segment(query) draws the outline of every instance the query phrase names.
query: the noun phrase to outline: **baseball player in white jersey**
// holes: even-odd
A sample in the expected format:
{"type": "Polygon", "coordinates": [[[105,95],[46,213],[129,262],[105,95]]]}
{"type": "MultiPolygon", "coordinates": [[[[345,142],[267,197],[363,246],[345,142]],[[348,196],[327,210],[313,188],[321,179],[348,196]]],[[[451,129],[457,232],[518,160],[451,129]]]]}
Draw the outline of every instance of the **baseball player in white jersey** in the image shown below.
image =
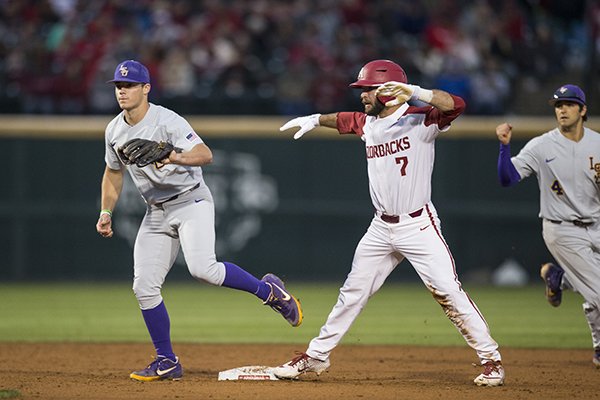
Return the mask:
{"type": "Polygon", "coordinates": [[[293,326],[299,326],[302,321],[302,311],[298,300],[286,291],[282,281],[274,274],[267,274],[260,280],[233,263],[216,261],[215,249],[214,203],[210,191],[203,180],[201,167],[212,162],[212,153],[186,120],[171,110],[148,102],[148,95],[151,89],[149,72],[143,64],[133,60],[127,60],[117,65],[114,76],[115,94],[122,112],[107,125],[105,137],[105,156],[106,166],[102,181],[101,212],[96,226],[98,233],[105,237],[112,237],[112,213],[122,189],[124,171],[127,169],[147,206],[134,246],[134,276],[133,289],[156,351],[156,358],[147,368],[131,373],[130,378],[141,381],[150,381],[182,378],[183,372],[179,359],[173,352],[170,336],[170,320],[161,295],[162,286],[181,246],[190,273],[194,278],[212,284],[250,292],[283,316],[293,326]],[[140,138],[171,143],[182,151],[172,151],[168,157],[160,162],[140,168],[134,164],[127,165],[119,158],[118,149],[132,138],[140,138]]]}
{"type": "Polygon", "coordinates": [[[320,373],[330,366],[330,353],[339,343],[370,298],[382,285],[387,277],[404,258],[408,259],[430,292],[468,343],[476,352],[485,370],[473,381],[479,386],[498,386],[503,384],[504,372],[497,343],[491,337],[487,323],[474,303],[463,289],[457,275],[453,257],[442,234],[440,220],[431,199],[431,178],[434,162],[434,142],[439,134],[448,130],[451,122],[463,112],[465,104],[462,99],[440,90],[427,90],[407,83],[406,74],[400,66],[390,60],[375,60],[366,64],[351,87],[362,89],[361,100],[365,112],[342,112],[323,115],[317,114],[293,119],[282,126],[281,130],[300,127],[294,136],[295,140],[318,125],[337,129],[342,134],[356,134],[365,144],[370,192],[375,214],[367,231],[357,246],[349,275],[341,288],[338,300],[319,333],[310,343],[305,353],[274,369],[275,375],[281,378],[295,378],[306,372],[320,373]],[[408,106],[408,99],[429,103],[423,107],[408,106]]]}
{"type": "Polygon", "coordinates": [[[559,265],[552,263],[543,264],[540,273],[546,284],[546,296],[550,304],[556,307],[561,303],[563,289],[573,289],[584,297],[583,310],[591,331],[594,350],[593,363],[600,369],[600,134],[582,125],[587,119],[587,106],[584,92],[576,85],[567,84],[557,89],[549,103],[553,105],[558,124],[556,128],[529,141],[516,157],[510,157],[511,126],[506,123],[499,125],[496,130],[500,145],[498,168],[500,182],[504,186],[510,186],[533,174],[537,175],[540,191],[540,216],[543,228],[543,237],[547,247],[559,265]]]}

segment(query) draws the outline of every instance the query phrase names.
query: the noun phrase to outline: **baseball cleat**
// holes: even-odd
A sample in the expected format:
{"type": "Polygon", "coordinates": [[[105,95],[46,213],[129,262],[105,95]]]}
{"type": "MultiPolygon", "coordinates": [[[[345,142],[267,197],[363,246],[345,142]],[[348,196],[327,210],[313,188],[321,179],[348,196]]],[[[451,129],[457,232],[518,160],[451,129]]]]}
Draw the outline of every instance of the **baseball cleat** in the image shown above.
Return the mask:
{"type": "Polygon", "coordinates": [[[293,327],[297,327],[302,323],[303,315],[300,302],[292,295],[286,291],[283,281],[273,274],[268,273],[261,279],[271,288],[271,292],[268,298],[263,304],[270,306],[274,310],[282,315],[293,327]]]}
{"type": "Polygon", "coordinates": [[[489,361],[481,365],[484,367],[484,371],[478,376],[474,379],[474,383],[478,386],[483,386],[492,387],[499,386],[503,385],[505,376],[504,369],[500,361],[489,361]]]}
{"type": "Polygon", "coordinates": [[[600,369],[600,349],[599,349],[595,351],[593,359],[593,363],[596,367],[600,369]]]}
{"type": "Polygon", "coordinates": [[[134,380],[146,382],[161,380],[180,380],[183,375],[183,369],[177,357],[174,361],[163,356],[158,356],[149,366],[142,370],[133,372],[130,374],[130,378],[134,380]]]}
{"type": "Polygon", "coordinates": [[[545,293],[547,300],[552,306],[557,307],[561,304],[562,297],[562,293],[561,284],[564,271],[561,267],[556,265],[552,263],[546,263],[541,266],[540,275],[545,282],[546,286],[545,293]]]}
{"type": "Polygon", "coordinates": [[[272,371],[275,376],[282,379],[294,379],[303,374],[309,372],[313,372],[319,375],[330,366],[330,361],[327,359],[323,361],[310,357],[305,353],[301,353],[290,361],[280,366],[273,368],[272,371]]]}

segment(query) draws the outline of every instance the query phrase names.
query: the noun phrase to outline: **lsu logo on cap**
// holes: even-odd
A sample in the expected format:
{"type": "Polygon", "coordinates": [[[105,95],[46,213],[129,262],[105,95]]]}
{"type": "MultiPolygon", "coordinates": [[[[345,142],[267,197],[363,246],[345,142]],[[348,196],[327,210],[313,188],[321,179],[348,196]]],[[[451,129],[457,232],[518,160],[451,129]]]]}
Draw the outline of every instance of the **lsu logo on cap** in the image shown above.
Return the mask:
{"type": "Polygon", "coordinates": [[[114,78],[107,82],[111,83],[116,82],[149,83],[150,83],[150,78],[148,69],[144,65],[137,61],[133,60],[128,60],[118,63],[114,71],[114,78]]]}
{"type": "Polygon", "coordinates": [[[119,73],[120,71],[121,76],[125,77],[127,76],[129,72],[127,67],[125,65],[121,65],[119,68],[119,73]]]}

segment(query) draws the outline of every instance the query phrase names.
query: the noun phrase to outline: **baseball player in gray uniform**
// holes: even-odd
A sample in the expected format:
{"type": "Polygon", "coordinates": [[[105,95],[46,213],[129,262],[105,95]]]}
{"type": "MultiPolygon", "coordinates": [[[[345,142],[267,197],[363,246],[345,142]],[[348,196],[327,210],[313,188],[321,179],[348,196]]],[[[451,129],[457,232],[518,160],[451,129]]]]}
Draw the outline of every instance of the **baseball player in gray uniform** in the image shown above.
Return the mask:
{"type": "Polygon", "coordinates": [[[466,341],[476,352],[485,370],[473,380],[479,386],[498,386],[504,383],[504,370],[497,344],[491,337],[487,323],[473,301],[463,289],[457,275],[454,260],[442,233],[440,220],[431,199],[431,178],[434,162],[434,143],[438,135],[448,130],[452,121],[464,111],[465,103],[461,98],[440,90],[429,90],[407,84],[406,74],[400,66],[390,60],[376,60],[368,63],[359,71],[358,80],[349,86],[363,90],[360,97],[365,112],[342,112],[324,115],[316,114],[293,119],[282,126],[281,130],[299,127],[293,138],[298,139],[306,132],[320,125],[335,129],[342,134],[356,134],[365,144],[370,193],[375,213],[368,229],[357,246],[349,275],[341,289],[338,300],[319,333],[310,343],[305,353],[274,369],[274,374],[281,378],[295,378],[306,372],[320,373],[330,366],[329,354],[340,342],[371,296],[381,287],[388,276],[403,259],[408,259],[428,289],[466,341]],[[409,106],[407,100],[418,100],[426,104],[422,107],[409,106]]]}
{"type": "Polygon", "coordinates": [[[600,369],[600,134],[584,126],[587,116],[587,108],[585,94],[577,85],[567,84],[557,89],[549,102],[554,108],[558,127],[530,140],[516,156],[511,158],[510,149],[512,126],[505,122],[495,129],[500,143],[498,166],[499,179],[503,186],[510,186],[533,174],[537,176],[540,192],[540,219],[542,217],[543,237],[547,247],[558,264],[546,263],[542,265],[540,273],[546,284],[546,296],[550,304],[556,307],[561,303],[563,289],[572,289],[584,297],[583,310],[591,331],[594,350],[593,363],[600,369]]]}
{"type": "Polygon", "coordinates": [[[217,261],[215,254],[215,234],[213,198],[203,179],[201,166],[209,164],[212,160],[212,152],[186,120],[171,110],[148,102],[148,97],[151,87],[148,69],[138,61],[128,60],[117,65],[114,74],[115,95],[122,112],[107,125],[105,136],[105,158],[106,166],[102,180],[101,209],[96,228],[99,234],[108,238],[113,236],[112,213],[121,191],[126,168],[147,205],[147,209],[135,241],[133,289],[156,351],[156,358],[147,368],[131,373],[130,378],[141,381],[150,381],[182,378],[183,370],[178,358],[173,351],[170,336],[170,320],[160,291],[181,247],[191,275],[198,280],[252,293],[280,314],[294,327],[302,323],[302,311],[298,300],[287,291],[282,281],[274,274],[267,274],[260,280],[233,263],[217,261]],[[165,160],[140,168],[134,164],[128,165],[118,155],[118,149],[132,138],[140,138],[171,143],[182,151],[173,150],[165,160]]]}

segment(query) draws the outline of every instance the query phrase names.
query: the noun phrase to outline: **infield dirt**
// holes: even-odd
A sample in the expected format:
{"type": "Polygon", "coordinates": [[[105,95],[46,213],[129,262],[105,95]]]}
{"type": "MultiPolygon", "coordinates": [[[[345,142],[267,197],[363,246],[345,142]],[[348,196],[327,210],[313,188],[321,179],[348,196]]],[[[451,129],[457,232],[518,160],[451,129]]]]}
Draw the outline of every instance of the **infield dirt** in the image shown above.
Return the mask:
{"type": "Polygon", "coordinates": [[[21,392],[19,399],[141,399],[255,399],[259,400],[282,399],[322,400],[341,399],[508,399],[599,399],[600,369],[593,368],[591,350],[545,349],[501,349],[506,372],[505,386],[493,388],[479,388],[471,382],[483,369],[472,365],[478,361],[469,347],[430,347],[342,345],[333,352],[331,368],[319,377],[309,374],[296,381],[217,381],[218,371],[246,365],[279,365],[294,356],[294,352],[306,350],[303,345],[222,345],[174,344],[184,368],[183,380],[142,383],[128,379],[130,371],[142,368],[152,361],[153,347],[141,344],[0,343],[2,362],[0,369],[0,390],[12,389],[21,392]]]}

